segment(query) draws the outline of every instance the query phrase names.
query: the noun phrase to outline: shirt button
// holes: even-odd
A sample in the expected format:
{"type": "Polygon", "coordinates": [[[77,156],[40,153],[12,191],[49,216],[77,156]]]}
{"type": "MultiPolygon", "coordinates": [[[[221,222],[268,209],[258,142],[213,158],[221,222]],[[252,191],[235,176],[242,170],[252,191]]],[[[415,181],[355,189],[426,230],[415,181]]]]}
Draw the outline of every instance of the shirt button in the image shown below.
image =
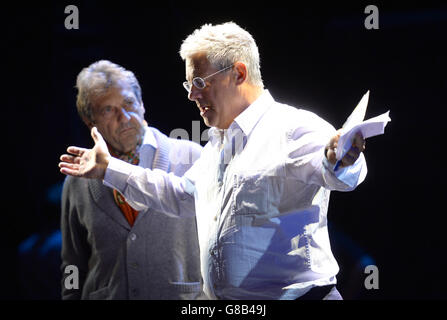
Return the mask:
{"type": "Polygon", "coordinates": [[[138,268],[138,263],[137,262],[133,262],[129,265],[132,265],[130,266],[136,269],[138,268]]]}
{"type": "Polygon", "coordinates": [[[132,296],[136,297],[137,295],[138,297],[138,289],[132,289],[131,293],[132,291],[132,296]]]}
{"type": "Polygon", "coordinates": [[[133,232],[130,236],[130,239],[133,241],[135,241],[137,237],[138,236],[134,233],[133,232]]]}

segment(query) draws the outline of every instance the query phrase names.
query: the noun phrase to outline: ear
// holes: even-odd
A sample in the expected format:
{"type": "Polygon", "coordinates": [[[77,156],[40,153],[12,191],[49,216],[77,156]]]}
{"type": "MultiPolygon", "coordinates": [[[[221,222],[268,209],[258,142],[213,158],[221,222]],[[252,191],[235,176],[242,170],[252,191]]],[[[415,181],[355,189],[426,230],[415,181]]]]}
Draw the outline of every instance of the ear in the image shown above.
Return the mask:
{"type": "Polygon", "coordinates": [[[234,65],[236,72],[236,84],[239,85],[240,85],[245,82],[245,81],[247,77],[247,69],[246,65],[242,62],[236,62],[234,65]]]}

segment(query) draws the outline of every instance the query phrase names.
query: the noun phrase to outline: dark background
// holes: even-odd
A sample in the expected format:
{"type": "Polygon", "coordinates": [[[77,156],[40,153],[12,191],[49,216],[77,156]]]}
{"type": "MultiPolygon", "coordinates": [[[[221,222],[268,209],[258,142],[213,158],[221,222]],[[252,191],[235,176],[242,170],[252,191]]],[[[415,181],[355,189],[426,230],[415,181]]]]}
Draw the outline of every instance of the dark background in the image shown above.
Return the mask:
{"type": "Polygon", "coordinates": [[[157,5],[131,1],[111,2],[76,1],[58,1],[50,3],[3,6],[3,46],[5,51],[3,80],[5,139],[2,159],[3,185],[7,193],[3,195],[1,250],[2,299],[54,299],[58,291],[58,230],[60,210],[59,198],[64,176],[58,172],[58,159],[68,145],[91,146],[92,142],[87,129],[77,115],[75,80],[82,68],[100,59],[108,59],[134,72],[141,84],[148,123],[169,135],[174,128],[183,128],[191,133],[192,120],[201,120],[193,103],[188,101],[182,85],[184,78],[184,64],[178,53],[181,41],[195,29],[206,23],[236,22],[252,34],[259,46],[264,84],[276,100],[313,111],[339,128],[365,92],[371,90],[366,119],[390,110],[391,120],[383,135],[369,139],[365,153],[369,171],[365,182],[352,193],[332,192],[329,213],[331,241],[341,269],[338,277],[340,293],[349,299],[435,299],[446,298],[445,191],[445,134],[446,54],[447,6],[439,3],[360,2],[356,4],[316,2],[307,5],[285,1],[242,3],[222,2],[218,4],[165,1],[157,5]],[[363,283],[365,277],[364,266],[375,263],[379,270],[379,290],[365,290],[363,283]],[[64,7],[70,4],[78,6],[80,19],[79,30],[66,30],[64,7]],[[379,31],[364,28],[365,8],[370,3],[379,8],[379,31]]]}

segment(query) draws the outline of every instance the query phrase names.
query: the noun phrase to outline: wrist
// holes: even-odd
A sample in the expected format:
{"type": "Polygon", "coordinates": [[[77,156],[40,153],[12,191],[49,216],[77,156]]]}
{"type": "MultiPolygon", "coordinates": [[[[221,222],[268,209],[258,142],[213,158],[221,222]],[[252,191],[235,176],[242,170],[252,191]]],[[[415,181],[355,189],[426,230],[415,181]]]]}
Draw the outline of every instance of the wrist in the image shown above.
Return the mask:
{"type": "Polygon", "coordinates": [[[105,155],[102,168],[101,173],[101,179],[103,180],[107,169],[109,165],[111,157],[111,156],[112,155],[108,154],[106,155],[105,155]]]}
{"type": "Polygon", "coordinates": [[[111,157],[109,153],[101,155],[98,157],[97,155],[96,165],[96,169],[94,174],[93,177],[99,179],[104,180],[104,178],[105,174],[110,162],[111,157]]]}

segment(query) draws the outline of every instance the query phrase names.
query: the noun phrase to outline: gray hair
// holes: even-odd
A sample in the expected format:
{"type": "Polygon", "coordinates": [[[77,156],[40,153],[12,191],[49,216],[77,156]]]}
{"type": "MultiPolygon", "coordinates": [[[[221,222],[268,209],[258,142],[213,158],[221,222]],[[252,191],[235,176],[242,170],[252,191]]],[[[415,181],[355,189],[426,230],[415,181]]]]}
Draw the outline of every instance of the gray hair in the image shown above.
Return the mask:
{"type": "Polygon", "coordinates": [[[197,29],[183,41],[180,50],[180,54],[183,60],[189,59],[197,53],[205,53],[209,62],[218,68],[224,68],[238,61],[243,62],[247,67],[248,72],[247,79],[248,83],[256,86],[263,87],[263,83],[260,70],[260,61],[258,48],[252,36],[245,30],[233,22],[229,22],[217,25],[205,24],[199,29],[197,29]]]}
{"type": "Polygon", "coordinates": [[[116,86],[118,81],[122,81],[131,87],[140,103],[142,102],[142,95],[140,85],[133,72],[130,71],[117,64],[111,62],[107,60],[100,60],[83,69],[77,77],[76,86],[78,92],[76,104],[79,115],[84,118],[93,121],[91,105],[91,97],[103,94],[110,88],[116,86]]]}

